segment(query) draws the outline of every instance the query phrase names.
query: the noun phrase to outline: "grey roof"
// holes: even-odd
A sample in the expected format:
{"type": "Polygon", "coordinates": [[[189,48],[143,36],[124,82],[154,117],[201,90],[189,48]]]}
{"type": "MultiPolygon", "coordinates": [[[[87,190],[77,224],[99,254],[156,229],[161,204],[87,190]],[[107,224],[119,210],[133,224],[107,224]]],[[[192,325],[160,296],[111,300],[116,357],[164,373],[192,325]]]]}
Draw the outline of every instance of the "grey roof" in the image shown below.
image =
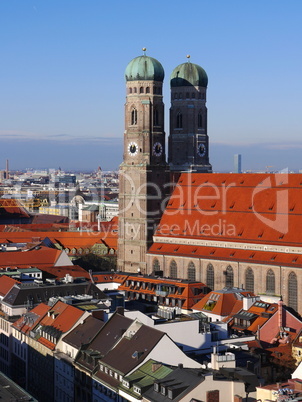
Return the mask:
{"type": "Polygon", "coordinates": [[[86,344],[90,343],[95,336],[100,330],[104,326],[104,322],[96,318],[89,316],[84,322],[84,323],[77,326],[68,334],[63,338],[63,341],[74,347],[79,349],[82,344],[86,344]]]}
{"type": "Polygon", "coordinates": [[[108,297],[93,284],[87,281],[84,281],[79,283],[58,284],[38,285],[34,283],[28,284],[15,284],[2,300],[2,302],[12,306],[18,306],[25,305],[29,303],[34,306],[44,301],[46,304],[51,297],[85,294],[91,295],[100,299],[105,299],[108,297]]]}

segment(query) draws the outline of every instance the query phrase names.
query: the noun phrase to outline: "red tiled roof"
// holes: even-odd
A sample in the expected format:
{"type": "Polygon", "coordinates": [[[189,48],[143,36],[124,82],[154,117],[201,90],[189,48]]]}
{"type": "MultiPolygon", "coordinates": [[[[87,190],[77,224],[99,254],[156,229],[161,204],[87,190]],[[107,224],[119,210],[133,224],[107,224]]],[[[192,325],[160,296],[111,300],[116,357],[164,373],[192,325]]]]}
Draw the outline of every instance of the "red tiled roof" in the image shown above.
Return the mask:
{"type": "Polygon", "coordinates": [[[0,296],[2,296],[4,297],[14,285],[15,284],[20,282],[4,274],[0,276],[0,296]]]}
{"type": "Polygon", "coordinates": [[[178,256],[185,256],[193,258],[202,258],[210,260],[217,260],[247,262],[250,264],[256,264],[265,262],[270,265],[300,267],[302,266],[302,254],[266,251],[226,248],[227,247],[201,246],[174,244],[168,244],[160,242],[155,242],[147,252],[151,254],[155,254],[178,256]]]}
{"type": "Polygon", "coordinates": [[[40,337],[38,340],[38,342],[47,347],[48,349],[53,350],[55,349],[55,344],[43,337],[40,337]]]}
{"type": "Polygon", "coordinates": [[[39,267],[42,266],[53,266],[61,255],[62,251],[55,249],[41,246],[39,249],[34,249],[27,251],[12,251],[0,253],[0,267],[4,268],[9,267],[20,267],[18,268],[33,266],[39,267]]]}
{"type": "Polygon", "coordinates": [[[15,215],[19,215],[24,218],[29,218],[30,216],[28,213],[16,199],[0,199],[0,216],[6,215],[4,216],[15,215]]]}
{"type": "MultiPolygon", "coordinates": [[[[59,243],[62,247],[70,249],[74,248],[78,249],[79,248],[85,249],[86,248],[90,248],[98,243],[103,243],[110,248],[117,249],[117,233],[118,227],[117,222],[117,218],[113,218],[110,222],[101,222],[101,231],[87,232],[74,231],[70,232],[66,231],[44,231],[8,232],[0,232],[0,243],[11,242],[21,242],[25,243],[32,242],[32,238],[43,240],[46,236],[54,243],[59,243]]],[[[22,225],[22,228],[26,228],[30,230],[31,224],[27,225],[22,225]]]]}
{"type": "Polygon", "coordinates": [[[51,308],[51,307],[43,303],[40,303],[39,305],[34,308],[30,311],[31,316],[35,318],[32,320],[26,320],[26,314],[21,317],[16,321],[12,324],[13,327],[20,331],[24,333],[28,333],[31,329],[39,323],[39,322],[44,316],[51,308]]]}
{"type": "MultiPolygon", "coordinates": [[[[225,317],[235,313],[242,309],[243,301],[238,299],[235,292],[231,292],[223,291],[225,292],[215,291],[211,291],[192,307],[192,309],[202,311],[207,311],[212,314],[220,315],[225,317]],[[211,304],[215,306],[210,309],[206,309],[206,305],[210,300],[214,302],[211,304]]],[[[243,291],[238,289],[238,293],[245,296],[255,296],[252,292],[243,291]]]]}
{"type": "Polygon", "coordinates": [[[63,332],[66,332],[71,329],[84,313],[83,311],[77,308],[59,301],[51,308],[52,314],[48,317],[46,314],[41,321],[41,325],[52,326],[57,329],[63,332]],[[54,318],[53,316],[54,313],[54,318]]]}
{"type": "Polygon", "coordinates": [[[167,236],[185,238],[217,239],[227,241],[281,244],[285,245],[302,245],[302,233],[299,229],[302,224],[302,204],[296,201],[302,197],[302,174],[278,174],[205,174],[183,173],[180,177],[165,211],[156,232],[156,236],[167,236]],[[268,226],[267,221],[277,223],[268,226]]]}
{"type": "Polygon", "coordinates": [[[42,271],[53,275],[56,279],[60,279],[64,278],[67,274],[69,274],[75,278],[83,277],[89,280],[90,280],[90,276],[88,272],[78,265],[72,265],[68,266],[64,266],[54,267],[56,266],[47,267],[43,266],[38,268],[42,271]]]}

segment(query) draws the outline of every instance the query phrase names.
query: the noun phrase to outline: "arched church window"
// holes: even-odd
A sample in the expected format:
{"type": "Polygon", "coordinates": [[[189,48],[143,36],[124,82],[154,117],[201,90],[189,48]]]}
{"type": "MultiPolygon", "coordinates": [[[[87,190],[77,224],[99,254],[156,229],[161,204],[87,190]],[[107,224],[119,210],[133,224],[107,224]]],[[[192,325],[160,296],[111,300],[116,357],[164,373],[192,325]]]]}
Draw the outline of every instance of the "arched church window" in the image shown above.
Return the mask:
{"type": "Polygon", "coordinates": [[[192,261],[188,264],[187,277],[189,281],[195,281],[196,279],[196,270],[195,265],[192,261]]]}
{"type": "Polygon", "coordinates": [[[129,92],[131,95],[132,91],[132,88],[129,88],[129,92]]]}
{"type": "Polygon", "coordinates": [[[253,270],[250,267],[246,269],[245,276],[245,288],[247,291],[254,292],[254,274],[253,270]]]}
{"type": "Polygon", "coordinates": [[[194,99],[195,99],[195,92],[194,92],[191,94],[191,98],[194,99]]]}
{"type": "Polygon", "coordinates": [[[146,89],[146,93],[150,93],[150,87],[147,87],[146,89]]]}
{"type": "Polygon", "coordinates": [[[137,93],[137,89],[138,88],[134,87],[134,93],[137,93]]]}
{"type": "Polygon", "coordinates": [[[140,93],[144,93],[144,88],[142,87],[140,87],[140,93]]]}
{"type": "Polygon", "coordinates": [[[291,272],[288,277],[288,306],[292,308],[293,308],[296,312],[298,307],[297,302],[297,297],[298,299],[297,290],[298,289],[297,282],[297,277],[295,273],[293,272],[291,272]]]}
{"type": "Polygon", "coordinates": [[[231,288],[234,286],[234,275],[233,268],[229,265],[226,270],[225,275],[226,273],[225,280],[225,286],[231,288]]]}
{"type": "Polygon", "coordinates": [[[267,272],[266,277],[266,293],[269,294],[275,294],[275,275],[273,271],[274,270],[269,269],[267,272]]]}
{"type": "Polygon", "coordinates": [[[173,259],[170,264],[170,272],[169,276],[172,278],[177,278],[177,264],[173,259]]]}
{"type": "Polygon", "coordinates": [[[159,271],[160,269],[160,264],[158,259],[156,258],[154,258],[153,263],[153,271],[156,272],[154,271],[159,271]]]}
{"type": "Polygon", "coordinates": [[[162,93],[162,89],[160,86],[158,89],[158,94],[161,95],[162,93]]]}
{"type": "Polygon", "coordinates": [[[186,94],[186,99],[189,99],[190,97],[190,95],[188,91],[186,94]]]}
{"type": "Polygon", "coordinates": [[[178,111],[176,118],[176,128],[181,128],[183,127],[182,114],[179,112],[178,111]]]}
{"type": "Polygon", "coordinates": [[[206,283],[208,287],[212,290],[214,289],[214,268],[212,264],[208,264],[206,274],[206,283]]]}
{"type": "Polygon", "coordinates": [[[154,126],[158,126],[159,124],[158,111],[155,107],[154,112],[154,126]]]}
{"type": "Polygon", "coordinates": [[[178,99],[178,93],[175,93],[174,95],[174,99],[178,99]]]}
{"type": "Polygon", "coordinates": [[[183,94],[181,93],[179,93],[179,99],[182,99],[183,98],[183,94]]]}
{"type": "Polygon", "coordinates": [[[137,123],[137,111],[134,107],[134,109],[132,109],[131,114],[131,125],[136,125],[137,123]]]}
{"type": "Polygon", "coordinates": [[[203,120],[201,112],[199,112],[198,115],[198,128],[202,128],[203,124],[203,120]]]}

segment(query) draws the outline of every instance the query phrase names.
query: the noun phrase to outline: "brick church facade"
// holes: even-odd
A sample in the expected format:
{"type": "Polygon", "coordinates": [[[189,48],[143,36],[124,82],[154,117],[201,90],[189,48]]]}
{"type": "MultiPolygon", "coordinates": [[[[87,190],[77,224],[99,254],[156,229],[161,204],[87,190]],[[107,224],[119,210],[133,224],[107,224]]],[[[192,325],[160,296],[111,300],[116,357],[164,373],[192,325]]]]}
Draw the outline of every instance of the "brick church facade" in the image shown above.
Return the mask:
{"type": "Polygon", "coordinates": [[[209,159],[209,141],[207,131],[206,93],[208,80],[206,73],[201,67],[189,61],[178,66],[172,72],[170,81],[171,95],[169,149],[168,165],[165,154],[164,109],[162,90],[164,71],[160,62],[145,55],[132,59],[125,72],[127,92],[125,111],[124,156],[120,169],[118,270],[146,274],[159,271],[164,277],[185,279],[204,282],[210,289],[221,289],[225,287],[238,287],[260,294],[264,294],[273,300],[282,296],[285,304],[302,313],[302,297],[298,298],[298,290],[302,283],[302,237],[300,228],[302,223],[302,174],[213,174],[209,159]]]}

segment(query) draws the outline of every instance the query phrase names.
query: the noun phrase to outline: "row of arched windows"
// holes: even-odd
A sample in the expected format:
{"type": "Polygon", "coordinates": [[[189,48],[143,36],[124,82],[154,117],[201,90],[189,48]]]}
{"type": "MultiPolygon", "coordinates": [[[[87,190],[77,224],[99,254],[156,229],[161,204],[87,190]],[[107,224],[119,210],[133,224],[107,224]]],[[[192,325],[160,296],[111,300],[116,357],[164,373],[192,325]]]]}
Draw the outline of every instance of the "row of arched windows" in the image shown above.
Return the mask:
{"type": "MultiPolygon", "coordinates": [[[[297,302],[297,297],[298,285],[296,273],[292,272],[288,276],[288,306],[293,308],[296,311],[298,307],[297,302]]],[[[272,269],[269,269],[266,274],[266,294],[274,295],[276,292],[275,274],[272,269]]],[[[250,292],[254,292],[255,285],[254,272],[252,268],[248,267],[245,272],[244,278],[245,280],[244,288],[250,292]]],[[[213,290],[215,287],[215,274],[213,265],[209,263],[206,270],[206,276],[205,280],[207,287],[213,290]]],[[[231,265],[226,268],[225,275],[225,287],[234,287],[234,271],[231,265]]],[[[192,261],[188,263],[187,272],[187,280],[196,281],[196,269],[195,265],[192,261]]],[[[176,260],[171,260],[169,267],[169,276],[176,279],[178,276],[178,270],[176,260]]],[[[153,261],[153,271],[160,271],[160,265],[159,261],[156,257],[153,261]]]]}
{"type": "MultiPolygon", "coordinates": [[[[178,112],[176,116],[176,128],[183,128],[183,117],[181,112],[178,112]]],[[[197,124],[198,128],[203,128],[203,116],[201,112],[199,112],[197,118],[197,124]]]]}
{"type": "Polygon", "coordinates": [[[181,93],[174,93],[174,99],[183,99],[183,96],[185,96],[185,99],[197,99],[195,98],[201,99],[205,99],[205,94],[199,92],[197,96],[196,97],[196,92],[186,92],[185,94],[181,93]]]}
{"type": "MultiPolygon", "coordinates": [[[[131,125],[137,125],[137,115],[138,115],[136,107],[131,110],[131,125]]],[[[155,108],[153,112],[153,125],[157,126],[158,124],[159,126],[159,113],[157,109],[155,108]]]]}
{"type": "MultiPolygon", "coordinates": [[[[129,93],[131,94],[134,93],[138,93],[142,94],[144,93],[149,94],[151,92],[151,88],[149,87],[143,88],[145,87],[140,87],[139,89],[135,87],[134,88],[130,87],[129,89],[129,93]]],[[[161,95],[162,93],[162,88],[160,87],[155,87],[154,85],[153,90],[153,94],[156,94],[161,95]]]]}

